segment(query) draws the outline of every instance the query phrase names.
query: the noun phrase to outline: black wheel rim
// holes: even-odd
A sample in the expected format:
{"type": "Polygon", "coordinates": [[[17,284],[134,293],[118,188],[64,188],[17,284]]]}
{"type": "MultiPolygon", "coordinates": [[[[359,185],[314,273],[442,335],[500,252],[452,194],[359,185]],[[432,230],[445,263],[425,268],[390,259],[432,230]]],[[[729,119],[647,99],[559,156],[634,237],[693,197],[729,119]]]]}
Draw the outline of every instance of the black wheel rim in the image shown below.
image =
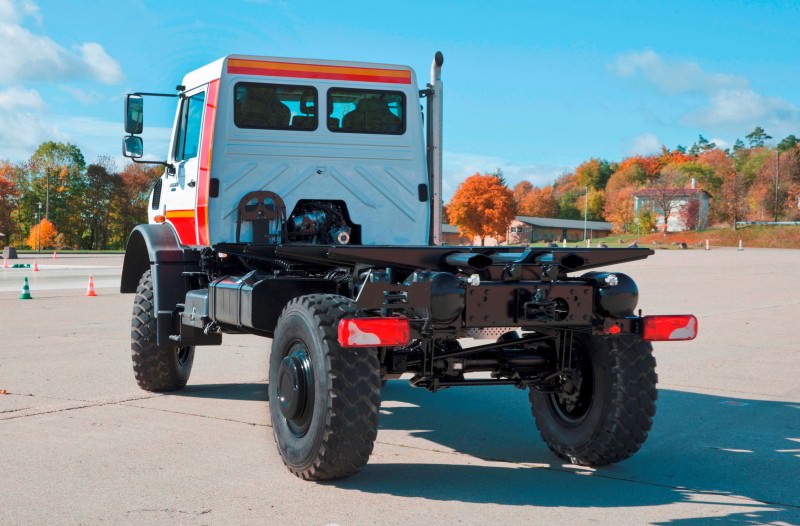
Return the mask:
{"type": "Polygon", "coordinates": [[[572,362],[569,368],[565,370],[557,389],[548,395],[548,401],[556,417],[568,425],[577,425],[584,421],[588,415],[593,404],[594,382],[591,359],[586,348],[576,343],[572,350],[572,362]]]}
{"type": "Polygon", "coordinates": [[[303,437],[309,429],[313,412],[314,386],[310,356],[307,348],[303,342],[295,342],[281,361],[277,377],[277,391],[279,407],[289,429],[296,437],[303,437]]]}

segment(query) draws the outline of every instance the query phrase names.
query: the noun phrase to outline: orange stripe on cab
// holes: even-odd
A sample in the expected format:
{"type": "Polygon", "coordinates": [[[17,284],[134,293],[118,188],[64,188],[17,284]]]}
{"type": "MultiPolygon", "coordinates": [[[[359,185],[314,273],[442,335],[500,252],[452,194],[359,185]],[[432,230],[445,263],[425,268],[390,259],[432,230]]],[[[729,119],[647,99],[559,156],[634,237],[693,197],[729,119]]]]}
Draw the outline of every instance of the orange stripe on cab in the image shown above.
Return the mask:
{"type": "Polygon", "coordinates": [[[332,80],[343,80],[382,83],[411,84],[411,72],[407,70],[402,70],[383,68],[371,68],[351,66],[326,65],[240,59],[229,59],[227,69],[228,73],[235,74],[298,78],[310,78],[332,80]]]}
{"type": "Polygon", "coordinates": [[[167,210],[165,213],[167,219],[180,218],[195,218],[195,210],[167,210]]]}

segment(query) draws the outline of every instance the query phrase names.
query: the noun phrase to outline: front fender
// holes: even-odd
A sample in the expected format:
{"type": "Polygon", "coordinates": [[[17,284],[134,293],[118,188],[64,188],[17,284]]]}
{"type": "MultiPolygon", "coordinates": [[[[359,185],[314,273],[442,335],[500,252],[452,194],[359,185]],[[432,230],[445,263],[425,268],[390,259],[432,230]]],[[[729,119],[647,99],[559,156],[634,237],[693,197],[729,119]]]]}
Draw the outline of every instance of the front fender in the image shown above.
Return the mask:
{"type": "Polygon", "coordinates": [[[198,272],[199,252],[193,248],[181,246],[180,242],[175,231],[170,224],[139,224],[130,234],[123,263],[120,289],[121,293],[135,293],[141,276],[149,269],[152,273],[154,310],[157,321],[157,339],[159,345],[170,345],[169,335],[177,333],[177,305],[185,301],[187,283],[184,277],[184,272],[198,272]]]}

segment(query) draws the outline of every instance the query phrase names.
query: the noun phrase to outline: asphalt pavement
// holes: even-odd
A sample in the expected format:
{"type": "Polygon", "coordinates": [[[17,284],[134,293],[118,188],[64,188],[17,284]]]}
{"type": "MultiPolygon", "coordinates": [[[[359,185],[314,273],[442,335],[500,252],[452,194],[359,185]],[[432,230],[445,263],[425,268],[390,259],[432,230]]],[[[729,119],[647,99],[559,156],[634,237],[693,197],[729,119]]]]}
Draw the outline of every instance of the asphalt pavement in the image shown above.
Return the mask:
{"type": "MultiPolygon", "coordinates": [[[[511,387],[449,389],[433,394],[396,379],[383,388],[379,435],[369,464],[354,478],[321,484],[299,480],[283,468],[269,426],[267,394],[269,339],[225,335],[222,347],[199,348],[187,389],[163,396],[138,390],[132,375],[129,346],[132,296],[118,293],[122,256],[48,255],[37,260],[39,269],[0,269],[0,501],[0,524],[293,524],[304,525],[441,524],[800,524],[800,355],[796,332],[800,315],[800,250],[712,249],[659,251],[647,260],[613,267],[637,280],[644,314],[693,313],[699,317],[700,336],[692,342],[656,343],[660,394],[653,430],[641,451],[627,461],[597,470],[564,464],[549,452],[536,431],[525,393],[511,387]],[[28,276],[33,300],[19,300],[23,278],[28,276]],[[97,297],[85,297],[89,275],[94,279],[97,297]]],[[[32,256],[16,261],[33,264],[32,256]]]]}

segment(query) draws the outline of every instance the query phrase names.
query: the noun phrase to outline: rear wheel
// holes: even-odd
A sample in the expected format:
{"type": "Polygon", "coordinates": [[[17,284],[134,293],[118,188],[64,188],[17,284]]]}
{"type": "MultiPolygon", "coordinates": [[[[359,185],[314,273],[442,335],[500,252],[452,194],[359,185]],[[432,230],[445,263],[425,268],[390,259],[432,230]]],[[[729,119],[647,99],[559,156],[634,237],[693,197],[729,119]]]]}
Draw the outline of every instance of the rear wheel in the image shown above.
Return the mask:
{"type": "Polygon", "coordinates": [[[592,337],[576,335],[573,341],[570,364],[562,372],[556,388],[548,393],[531,388],[529,394],[533,414],[542,437],[552,452],[574,464],[598,466],[620,461],[632,456],[643,444],[651,427],[655,409],[657,378],[651,344],[636,336],[612,337],[592,337]]]}
{"type": "Polygon", "coordinates": [[[183,388],[187,382],[192,368],[195,348],[192,346],[158,345],[156,319],[154,308],[154,292],[151,272],[149,268],[140,279],[134,299],[132,319],[131,345],[133,366],[136,380],[140,388],[154,392],[173,391],[183,388]]]}
{"type": "Polygon", "coordinates": [[[354,301],[340,296],[317,294],[295,298],[284,308],[275,329],[270,360],[269,387],[269,407],[273,432],[282,460],[291,472],[306,480],[326,480],[346,477],[359,471],[367,462],[377,435],[381,380],[379,364],[375,350],[367,348],[344,349],[339,346],[337,332],[339,319],[356,312],[354,301]]]}

